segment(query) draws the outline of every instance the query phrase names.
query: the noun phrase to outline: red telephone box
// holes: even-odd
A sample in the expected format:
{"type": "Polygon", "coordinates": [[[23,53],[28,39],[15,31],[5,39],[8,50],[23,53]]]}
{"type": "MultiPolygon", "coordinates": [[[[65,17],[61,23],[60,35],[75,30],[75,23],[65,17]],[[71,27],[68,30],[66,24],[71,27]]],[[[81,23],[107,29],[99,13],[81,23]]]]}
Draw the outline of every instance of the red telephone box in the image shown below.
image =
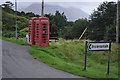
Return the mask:
{"type": "Polygon", "coordinates": [[[31,28],[29,25],[29,40],[32,42],[34,42],[32,43],[40,46],[49,46],[50,31],[50,27],[49,24],[50,26],[49,19],[46,17],[40,17],[38,18],[32,18],[28,20],[30,20],[29,24],[34,24],[30,26],[32,26],[31,28]]]}
{"type": "Polygon", "coordinates": [[[28,28],[29,28],[28,32],[29,40],[29,44],[35,44],[34,37],[35,33],[34,35],[35,31],[34,29],[35,27],[35,20],[39,19],[35,17],[32,18],[30,18],[29,21],[28,28]]]}

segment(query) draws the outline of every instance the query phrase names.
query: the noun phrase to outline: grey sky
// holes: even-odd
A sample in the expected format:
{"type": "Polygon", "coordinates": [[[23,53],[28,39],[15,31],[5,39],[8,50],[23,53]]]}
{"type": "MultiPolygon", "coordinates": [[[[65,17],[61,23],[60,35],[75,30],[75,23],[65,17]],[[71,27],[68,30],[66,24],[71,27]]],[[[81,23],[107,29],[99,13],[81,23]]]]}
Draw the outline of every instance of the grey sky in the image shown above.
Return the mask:
{"type": "MultiPolygon", "coordinates": [[[[54,5],[59,5],[59,6],[67,8],[72,7],[78,8],[89,14],[92,13],[93,10],[97,8],[95,7],[99,7],[97,6],[101,4],[98,2],[48,2],[45,4],[54,5]]],[[[101,3],[102,3],[102,2],[101,1],[101,3]]]]}
{"type": "MultiPolygon", "coordinates": [[[[51,5],[58,5],[64,7],[73,7],[82,9],[83,11],[89,14],[91,14],[95,8],[96,9],[102,2],[107,1],[112,1],[117,2],[117,0],[43,0],[46,2],[51,5]]],[[[42,0],[16,0],[19,2],[40,2],[40,4],[42,0]]],[[[3,3],[7,1],[10,1],[14,3],[15,0],[0,0],[0,3],[3,3]]],[[[24,5],[27,6],[31,4],[26,4],[28,5],[24,5]]],[[[19,5],[18,6],[19,8],[19,5]]]]}
{"type": "MultiPolygon", "coordinates": [[[[112,1],[116,2],[118,0],[44,0],[46,2],[101,2],[108,1],[112,1]]],[[[43,1],[41,0],[17,0],[19,2],[38,2],[43,1]]],[[[0,1],[2,2],[9,1],[7,0],[2,0],[0,1]]],[[[10,1],[14,2],[15,0],[8,0],[10,1]]]]}

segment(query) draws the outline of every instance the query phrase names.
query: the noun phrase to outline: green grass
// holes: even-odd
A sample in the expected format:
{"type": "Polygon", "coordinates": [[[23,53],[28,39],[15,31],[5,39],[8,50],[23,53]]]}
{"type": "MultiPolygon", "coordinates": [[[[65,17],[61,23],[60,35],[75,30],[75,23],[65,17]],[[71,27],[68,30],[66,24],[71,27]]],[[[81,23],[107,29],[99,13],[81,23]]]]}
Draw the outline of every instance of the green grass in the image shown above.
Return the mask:
{"type": "MultiPolygon", "coordinates": [[[[85,47],[83,42],[73,41],[59,40],[61,41],[54,43],[56,42],[52,42],[51,41],[50,46],[46,47],[36,46],[38,45],[32,45],[30,50],[28,52],[32,55],[38,59],[51,66],[55,68],[60,69],[67,72],[78,75],[91,78],[118,78],[118,53],[120,53],[120,46],[118,46],[114,43],[112,43],[111,59],[110,74],[108,75],[106,75],[107,65],[107,59],[108,53],[106,52],[89,52],[87,58],[87,71],[83,71],[84,52],[84,47],[85,47]]],[[[25,43],[24,44],[24,40],[17,40],[17,41],[13,38],[11,39],[7,38],[3,38],[3,40],[5,40],[16,43],[25,45],[29,45],[25,43]]]]}
{"type": "Polygon", "coordinates": [[[30,45],[26,43],[24,38],[19,38],[17,41],[14,37],[12,38],[8,38],[2,37],[2,41],[3,40],[11,42],[22,45],[24,45],[29,46],[27,45],[31,46],[30,45]]]}

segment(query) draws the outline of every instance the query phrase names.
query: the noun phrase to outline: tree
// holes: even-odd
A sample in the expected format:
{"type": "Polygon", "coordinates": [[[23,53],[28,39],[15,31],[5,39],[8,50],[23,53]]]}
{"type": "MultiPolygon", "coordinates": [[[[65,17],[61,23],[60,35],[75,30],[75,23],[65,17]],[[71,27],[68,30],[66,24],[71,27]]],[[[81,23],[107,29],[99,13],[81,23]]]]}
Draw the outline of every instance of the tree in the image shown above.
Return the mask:
{"type": "Polygon", "coordinates": [[[76,20],[72,28],[74,38],[77,38],[78,39],[84,30],[88,25],[88,23],[87,19],[80,19],[76,20]]]}
{"type": "Polygon", "coordinates": [[[104,40],[107,41],[116,41],[115,35],[116,37],[115,31],[116,33],[115,25],[114,24],[106,27],[106,31],[104,36],[104,40]]]}
{"type": "Polygon", "coordinates": [[[63,29],[62,32],[63,33],[65,34],[61,36],[64,38],[67,39],[76,39],[74,38],[78,39],[84,30],[88,25],[88,23],[87,19],[79,19],[74,22],[68,22],[66,27],[65,25],[64,31],[63,29]]]}
{"type": "Polygon", "coordinates": [[[18,16],[8,13],[4,11],[2,11],[2,24],[3,22],[2,31],[4,33],[2,33],[4,37],[15,37],[15,21],[17,17],[18,21],[17,19],[18,26],[18,31],[28,26],[28,24],[27,26],[28,22],[26,18],[24,17],[18,16]]]}
{"type": "Polygon", "coordinates": [[[6,1],[4,5],[3,3],[2,6],[7,8],[12,9],[12,8],[14,4],[12,2],[8,1],[6,1]]]}
{"type": "Polygon", "coordinates": [[[62,33],[62,31],[66,25],[67,23],[67,19],[65,15],[64,14],[64,13],[65,12],[61,13],[58,11],[56,11],[54,18],[54,22],[56,26],[56,30],[58,31],[58,36],[60,37],[65,33],[62,33]]]}
{"type": "Polygon", "coordinates": [[[27,15],[25,16],[31,17],[35,17],[35,14],[31,12],[29,12],[25,14],[27,15]]]}
{"type": "Polygon", "coordinates": [[[25,16],[26,15],[24,11],[21,11],[21,16],[25,16]]]}
{"type": "MultiPolygon", "coordinates": [[[[116,3],[114,2],[103,2],[97,9],[97,10],[92,13],[90,19],[91,17],[91,19],[88,30],[90,31],[88,31],[89,35],[89,39],[95,40],[99,40],[97,41],[101,40],[105,40],[106,39],[105,36],[107,37],[107,35],[105,35],[109,25],[110,28],[112,24],[113,26],[115,24],[116,14],[116,3]]],[[[113,27],[112,28],[112,29],[116,27],[115,26],[113,27]]],[[[115,39],[111,39],[109,40],[113,40],[115,39]]],[[[108,32],[111,33],[113,32],[108,32]]],[[[113,36],[112,38],[114,38],[113,36]]]]}
{"type": "Polygon", "coordinates": [[[65,15],[64,16],[64,12],[62,13],[61,13],[58,11],[56,11],[55,15],[48,14],[44,15],[50,19],[51,32],[51,36],[54,37],[59,37],[57,36],[62,37],[63,34],[64,36],[64,33],[62,32],[67,24],[67,19],[65,15]]]}
{"type": "Polygon", "coordinates": [[[73,30],[72,31],[72,26],[68,25],[66,26],[65,27],[63,31],[62,29],[62,33],[64,33],[62,36],[62,38],[67,39],[74,39],[73,30]]]}
{"type": "Polygon", "coordinates": [[[1,5],[3,10],[9,13],[14,13],[14,10],[12,8],[14,4],[10,1],[6,1],[5,3],[1,5]]]}

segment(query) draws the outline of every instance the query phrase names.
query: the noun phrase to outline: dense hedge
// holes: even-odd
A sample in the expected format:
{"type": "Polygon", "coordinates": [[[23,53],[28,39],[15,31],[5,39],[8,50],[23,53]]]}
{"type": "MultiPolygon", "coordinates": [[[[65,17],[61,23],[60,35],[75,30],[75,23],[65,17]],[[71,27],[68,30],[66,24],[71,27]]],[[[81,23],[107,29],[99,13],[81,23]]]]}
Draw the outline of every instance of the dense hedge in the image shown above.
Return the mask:
{"type": "Polygon", "coordinates": [[[25,37],[26,33],[22,32],[19,32],[20,30],[27,27],[28,25],[28,20],[24,17],[18,16],[8,13],[4,11],[2,11],[2,15],[3,13],[2,18],[2,24],[3,22],[2,27],[2,36],[5,37],[15,37],[15,31],[16,27],[15,29],[16,18],[17,19],[18,31],[18,37],[25,37]]]}
{"type": "MultiPolygon", "coordinates": [[[[3,31],[2,34],[3,37],[9,37],[7,38],[14,37],[16,36],[16,32],[14,31],[3,31]]],[[[18,32],[18,37],[21,38],[25,38],[27,33],[25,32],[18,32]]]]}

